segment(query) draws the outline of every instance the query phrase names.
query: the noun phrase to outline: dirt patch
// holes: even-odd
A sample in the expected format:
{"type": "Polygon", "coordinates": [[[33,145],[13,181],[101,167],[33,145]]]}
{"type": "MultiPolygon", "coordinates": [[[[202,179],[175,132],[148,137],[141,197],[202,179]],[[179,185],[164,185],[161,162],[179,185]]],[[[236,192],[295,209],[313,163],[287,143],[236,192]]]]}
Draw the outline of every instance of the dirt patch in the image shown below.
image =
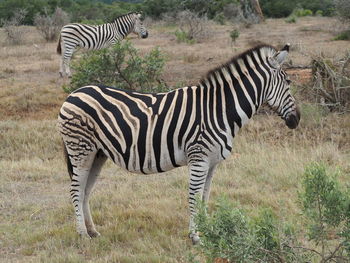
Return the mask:
{"type": "Polygon", "coordinates": [[[301,85],[306,85],[312,82],[312,70],[311,68],[307,68],[305,69],[287,69],[286,71],[292,81],[296,83],[294,84],[301,85]]]}

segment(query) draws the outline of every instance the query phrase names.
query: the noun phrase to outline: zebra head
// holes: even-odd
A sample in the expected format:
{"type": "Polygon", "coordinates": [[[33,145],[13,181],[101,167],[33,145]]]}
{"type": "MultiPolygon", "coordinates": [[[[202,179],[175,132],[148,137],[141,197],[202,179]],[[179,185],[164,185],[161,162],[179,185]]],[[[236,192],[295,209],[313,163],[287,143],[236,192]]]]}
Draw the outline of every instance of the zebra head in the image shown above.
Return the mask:
{"type": "Polygon", "coordinates": [[[272,77],[271,81],[271,85],[268,91],[267,98],[267,102],[278,114],[284,120],[289,129],[294,129],[298,126],[300,118],[300,112],[290,91],[290,84],[291,82],[286,73],[282,68],[282,65],[285,61],[289,52],[289,43],[283,49],[277,52],[272,56],[267,58],[267,62],[271,68],[271,73],[272,77]]]}
{"type": "Polygon", "coordinates": [[[146,28],[143,24],[141,20],[141,16],[143,16],[139,13],[135,13],[135,19],[134,26],[132,30],[132,32],[136,34],[140,37],[143,38],[147,38],[148,36],[148,32],[146,28]]]}

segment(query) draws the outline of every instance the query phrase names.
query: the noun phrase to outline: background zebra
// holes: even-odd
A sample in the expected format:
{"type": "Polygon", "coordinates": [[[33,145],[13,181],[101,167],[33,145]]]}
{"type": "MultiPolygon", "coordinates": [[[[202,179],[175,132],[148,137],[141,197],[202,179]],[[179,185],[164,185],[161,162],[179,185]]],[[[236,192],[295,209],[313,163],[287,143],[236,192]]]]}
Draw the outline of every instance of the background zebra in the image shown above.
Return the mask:
{"type": "Polygon", "coordinates": [[[190,177],[189,186],[190,236],[194,243],[199,240],[193,221],[196,195],[208,202],[211,180],[217,164],[228,157],[232,149],[232,141],[237,132],[257,111],[260,105],[266,102],[285,120],[287,126],[293,129],[298,126],[300,115],[289,89],[290,81],[281,66],[289,51],[289,44],[279,51],[269,45],[262,45],[249,50],[212,71],[195,86],[188,86],[165,93],[147,94],[100,86],[89,86],[78,89],[70,95],[62,105],[58,119],[59,129],[64,142],[69,174],[71,178],[71,195],[77,218],[77,229],[80,234],[92,237],[99,235],[92,220],[89,207],[89,196],[105,159],[110,158],[118,165],[132,172],[145,174],[163,172],[179,166],[188,165],[190,177]]]}
{"type": "Polygon", "coordinates": [[[93,25],[77,24],[77,23],[65,25],[61,30],[57,48],[57,53],[61,55],[60,72],[61,78],[65,72],[69,76],[71,76],[69,62],[76,47],[81,47],[92,50],[100,49],[108,47],[125,38],[128,34],[132,32],[139,35],[142,38],[148,38],[148,33],[141,20],[141,14],[137,13],[128,13],[117,18],[114,22],[95,26],[93,25]]]}

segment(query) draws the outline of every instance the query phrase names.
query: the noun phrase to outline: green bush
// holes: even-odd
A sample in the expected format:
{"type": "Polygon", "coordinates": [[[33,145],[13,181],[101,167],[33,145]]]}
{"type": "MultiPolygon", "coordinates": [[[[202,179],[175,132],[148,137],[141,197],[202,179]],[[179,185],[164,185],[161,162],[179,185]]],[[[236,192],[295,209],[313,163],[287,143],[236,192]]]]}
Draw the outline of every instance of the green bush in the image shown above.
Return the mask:
{"type": "Polygon", "coordinates": [[[244,212],[231,204],[224,198],[220,198],[216,206],[216,210],[209,216],[203,204],[199,204],[198,213],[195,220],[201,237],[201,241],[198,250],[206,256],[208,262],[214,262],[215,258],[220,258],[235,262],[249,263],[258,262],[298,262],[300,256],[295,253],[292,248],[292,242],[297,239],[294,236],[294,232],[291,227],[283,229],[279,225],[277,218],[270,209],[265,209],[261,210],[258,216],[252,219],[246,216],[244,212]]]}
{"type": "Polygon", "coordinates": [[[85,53],[82,58],[72,65],[74,71],[69,88],[65,87],[65,92],[71,92],[76,89],[89,84],[100,84],[140,91],[152,92],[165,91],[165,83],[161,80],[161,76],[165,62],[165,57],[158,48],[154,48],[147,54],[142,57],[129,41],[124,41],[115,45],[109,49],[104,49],[85,53]]]}
{"type": "Polygon", "coordinates": [[[221,13],[220,13],[216,15],[213,19],[215,22],[221,25],[225,25],[225,16],[221,13]]]}
{"type": "Polygon", "coordinates": [[[316,16],[323,16],[323,11],[321,10],[317,10],[315,13],[316,16]]]}
{"type": "Polygon", "coordinates": [[[350,30],[345,30],[347,31],[344,31],[339,34],[335,37],[334,36],[333,40],[350,40],[350,30]]]}
{"type": "Polygon", "coordinates": [[[240,34],[238,30],[239,29],[235,29],[230,32],[231,43],[234,43],[239,36],[240,34]]]}
{"type": "Polygon", "coordinates": [[[208,259],[208,262],[213,262],[216,257],[232,260],[234,262],[251,262],[255,249],[253,233],[249,227],[248,219],[241,210],[235,208],[225,199],[220,199],[216,206],[216,210],[211,216],[206,214],[205,208],[202,204],[196,217],[196,222],[198,230],[201,234],[201,238],[200,249],[208,259]]]}
{"type": "Polygon", "coordinates": [[[24,19],[23,23],[27,25],[33,25],[35,16],[38,15],[52,15],[57,7],[58,7],[68,13],[72,22],[81,22],[84,20],[102,20],[105,22],[111,22],[118,16],[133,11],[141,11],[141,3],[113,2],[106,3],[102,1],[90,0],[78,0],[80,1],[72,0],[0,0],[0,20],[3,19],[7,20],[12,18],[16,9],[23,9],[27,11],[27,13],[24,19]]]}
{"type": "MultiPolygon", "coordinates": [[[[288,0],[260,0],[260,4],[263,12],[267,17],[287,17],[297,8],[309,9],[314,13],[319,10],[322,11],[324,16],[330,16],[334,14],[334,0],[296,0],[292,1],[288,0]]],[[[335,0],[338,1],[349,1],[347,0],[335,0]]]]}
{"type": "Polygon", "coordinates": [[[188,33],[184,31],[180,30],[176,30],[174,33],[174,34],[176,37],[177,42],[180,43],[184,42],[185,43],[190,44],[194,44],[195,42],[195,40],[190,38],[188,35],[188,33]]]}
{"type": "Polygon", "coordinates": [[[297,21],[297,17],[295,15],[291,15],[285,19],[285,22],[288,23],[296,23],[297,21]]]}
{"type": "Polygon", "coordinates": [[[313,15],[313,13],[310,9],[298,8],[294,10],[292,14],[298,17],[311,16],[313,15]]]}
{"type": "Polygon", "coordinates": [[[232,262],[240,262],[244,263],[255,262],[267,262],[271,263],[278,262],[294,263],[307,262],[349,262],[350,258],[350,190],[340,184],[335,173],[329,174],[325,165],[315,163],[306,168],[303,176],[302,187],[299,196],[299,203],[303,212],[299,215],[300,229],[296,229],[291,223],[279,220],[271,209],[262,209],[256,217],[250,218],[241,210],[235,207],[224,198],[219,199],[213,212],[208,214],[205,205],[199,201],[198,210],[195,220],[202,241],[196,249],[207,258],[207,262],[214,262],[217,257],[232,262]],[[306,244],[303,234],[312,242],[306,244]],[[313,244],[313,247],[308,247],[313,244]]]}
{"type": "Polygon", "coordinates": [[[344,190],[337,179],[337,174],[333,173],[329,174],[325,165],[323,164],[314,163],[306,168],[303,180],[303,189],[300,195],[300,200],[303,212],[307,219],[307,231],[309,239],[314,242],[316,246],[315,251],[320,250],[316,253],[321,258],[321,262],[325,262],[336,259],[348,260],[350,260],[349,250],[350,246],[350,205],[349,190],[344,190]],[[345,251],[347,249],[347,255],[345,251]]]}

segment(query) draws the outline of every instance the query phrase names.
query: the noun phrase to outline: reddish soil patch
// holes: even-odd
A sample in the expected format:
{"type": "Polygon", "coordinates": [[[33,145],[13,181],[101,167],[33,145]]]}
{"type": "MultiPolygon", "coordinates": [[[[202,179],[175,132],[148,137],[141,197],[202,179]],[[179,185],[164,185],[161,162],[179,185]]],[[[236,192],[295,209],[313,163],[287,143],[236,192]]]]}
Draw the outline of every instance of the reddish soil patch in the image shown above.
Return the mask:
{"type": "Polygon", "coordinates": [[[304,69],[287,69],[286,71],[290,77],[292,81],[296,83],[296,84],[303,85],[309,84],[312,80],[312,69],[308,68],[304,69]]]}

